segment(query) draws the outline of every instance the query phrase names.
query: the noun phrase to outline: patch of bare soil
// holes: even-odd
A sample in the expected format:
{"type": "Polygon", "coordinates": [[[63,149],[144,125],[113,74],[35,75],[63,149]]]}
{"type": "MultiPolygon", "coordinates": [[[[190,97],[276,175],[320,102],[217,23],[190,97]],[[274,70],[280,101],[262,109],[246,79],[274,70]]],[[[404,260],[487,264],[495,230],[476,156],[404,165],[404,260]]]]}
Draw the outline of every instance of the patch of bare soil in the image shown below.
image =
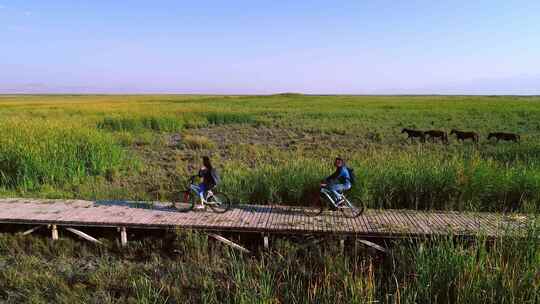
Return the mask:
{"type": "Polygon", "coordinates": [[[296,130],[276,128],[278,127],[233,125],[225,125],[189,130],[188,133],[207,137],[217,144],[220,149],[225,149],[233,145],[243,144],[258,145],[266,145],[288,150],[302,147],[302,149],[308,151],[321,149],[321,147],[338,148],[343,150],[356,149],[365,145],[370,141],[365,135],[347,134],[309,133],[296,130]]]}

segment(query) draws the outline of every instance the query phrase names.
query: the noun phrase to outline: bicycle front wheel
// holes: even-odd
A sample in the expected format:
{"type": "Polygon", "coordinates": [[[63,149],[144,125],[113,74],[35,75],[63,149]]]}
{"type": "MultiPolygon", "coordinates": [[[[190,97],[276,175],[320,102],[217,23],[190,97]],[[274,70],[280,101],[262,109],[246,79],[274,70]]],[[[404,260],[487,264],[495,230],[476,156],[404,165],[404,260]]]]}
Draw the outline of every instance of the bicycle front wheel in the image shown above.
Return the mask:
{"type": "Polygon", "coordinates": [[[344,202],[338,207],[345,217],[351,218],[355,218],[359,216],[363,213],[364,209],[363,203],[361,202],[358,207],[346,198],[344,196],[344,202]]]}
{"type": "Polygon", "coordinates": [[[226,194],[219,192],[214,192],[212,195],[207,198],[207,205],[215,212],[219,213],[223,213],[227,211],[231,208],[231,202],[229,198],[226,194]]]}

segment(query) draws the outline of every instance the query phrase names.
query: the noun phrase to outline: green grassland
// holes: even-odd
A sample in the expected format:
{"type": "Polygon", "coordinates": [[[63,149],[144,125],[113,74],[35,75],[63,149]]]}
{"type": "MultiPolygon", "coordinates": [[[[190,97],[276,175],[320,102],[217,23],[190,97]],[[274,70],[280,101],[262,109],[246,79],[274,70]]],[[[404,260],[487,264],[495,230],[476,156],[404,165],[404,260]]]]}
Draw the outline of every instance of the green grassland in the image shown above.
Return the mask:
{"type": "MultiPolygon", "coordinates": [[[[395,208],[451,210],[540,212],[540,97],[484,96],[308,96],[297,94],[281,94],[270,96],[12,96],[0,96],[0,196],[178,201],[189,176],[196,173],[202,155],[210,155],[221,174],[223,182],[220,186],[237,204],[256,203],[311,204],[316,199],[320,179],[332,172],[332,162],[336,154],[346,158],[358,175],[358,181],[350,195],[353,200],[363,200],[370,208],[395,208]],[[404,127],[424,129],[452,129],[473,130],[481,133],[480,144],[460,143],[451,137],[449,146],[438,143],[410,143],[400,131],[404,127]],[[521,143],[495,143],[487,140],[487,134],[493,131],[515,132],[521,134],[521,143]]],[[[270,251],[258,251],[253,255],[242,255],[210,241],[203,233],[170,232],[163,236],[133,239],[127,248],[103,238],[104,245],[97,246],[64,237],[55,243],[38,236],[0,235],[0,302],[19,303],[540,303],[540,249],[538,223],[533,223],[526,237],[507,237],[490,240],[480,237],[473,241],[442,237],[424,241],[402,240],[390,244],[390,254],[381,255],[364,247],[347,245],[343,254],[332,240],[315,245],[300,241],[273,240],[270,251]]]]}
{"type": "Polygon", "coordinates": [[[0,129],[3,135],[0,139],[0,188],[3,195],[154,200],[176,200],[188,176],[194,173],[202,155],[211,155],[223,176],[222,190],[229,193],[236,203],[269,203],[310,204],[319,179],[332,172],[331,163],[334,156],[341,155],[356,169],[359,179],[350,196],[374,208],[393,208],[537,212],[540,208],[540,98],[505,96],[308,96],[297,94],[281,94],[269,96],[53,96],[1,96],[0,101],[0,129]],[[399,131],[404,127],[424,129],[451,129],[474,130],[481,134],[480,144],[460,143],[452,137],[450,145],[409,143],[399,131]],[[487,140],[487,134],[493,131],[517,132],[522,136],[522,143],[495,143],[487,140]]]}
{"type": "Polygon", "coordinates": [[[109,242],[99,247],[68,239],[62,239],[53,243],[44,238],[33,238],[18,236],[0,236],[0,298],[7,303],[274,303],[519,303],[531,304],[540,302],[540,245],[537,238],[539,232],[536,228],[524,238],[501,239],[491,242],[481,238],[472,242],[457,241],[444,237],[420,243],[407,240],[397,241],[391,245],[392,251],[384,257],[361,247],[347,246],[346,254],[340,252],[338,242],[309,245],[280,240],[273,242],[272,250],[252,256],[240,254],[218,244],[211,243],[205,235],[194,233],[169,233],[167,237],[155,238],[134,242],[127,248],[120,248],[118,244],[109,242]]]}

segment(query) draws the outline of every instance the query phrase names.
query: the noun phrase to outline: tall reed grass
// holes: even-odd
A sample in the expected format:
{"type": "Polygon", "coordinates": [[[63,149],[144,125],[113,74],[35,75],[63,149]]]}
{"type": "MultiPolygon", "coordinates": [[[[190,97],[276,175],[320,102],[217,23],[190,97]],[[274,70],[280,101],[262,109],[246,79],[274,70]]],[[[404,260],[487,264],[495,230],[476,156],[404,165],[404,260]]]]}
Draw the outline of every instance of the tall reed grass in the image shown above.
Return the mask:
{"type": "Polygon", "coordinates": [[[365,248],[347,245],[344,252],[340,251],[338,242],[329,239],[316,245],[292,242],[281,239],[273,239],[271,250],[251,255],[244,255],[211,241],[203,234],[189,232],[171,233],[156,239],[133,240],[127,248],[120,249],[119,244],[106,241],[104,246],[99,247],[68,239],[52,242],[46,238],[0,235],[0,299],[9,303],[33,302],[164,303],[522,303],[534,304],[540,300],[540,247],[538,226],[531,226],[526,235],[515,235],[489,240],[480,236],[475,240],[459,240],[450,236],[421,241],[407,240],[396,241],[390,245],[389,255],[380,256],[365,248]]]}
{"type": "Polygon", "coordinates": [[[170,117],[107,117],[98,123],[98,128],[114,131],[142,131],[146,129],[161,132],[176,132],[182,130],[184,127],[184,121],[178,118],[170,117]]]}
{"type": "Polygon", "coordinates": [[[255,115],[248,113],[224,112],[206,112],[198,113],[178,113],[176,116],[169,113],[162,113],[150,115],[128,115],[105,117],[97,123],[97,128],[112,131],[119,131],[140,132],[145,130],[149,130],[159,132],[178,132],[186,128],[191,128],[202,127],[210,125],[241,124],[252,124],[256,122],[255,115]]]}
{"type": "Polygon", "coordinates": [[[0,124],[0,131],[2,135],[0,139],[0,183],[1,187],[25,189],[30,190],[45,184],[58,186],[73,183],[77,183],[88,176],[102,175],[119,167],[122,161],[124,153],[111,136],[100,132],[73,124],[60,124],[39,120],[37,121],[5,121],[0,124]]]}
{"type": "Polygon", "coordinates": [[[204,114],[204,115],[210,125],[238,124],[252,124],[256,122],[255,116],[251,113],[245,113],[223,112],[212,112],[204,114]]]}
{"type": "MultiPolygon", "coordinates": [[[[350,155],[349,164],[357,173],[357,181],[348,195],[354,200],[362,201],[370,207],[387,208],[494,211],[524,210],[540,210],[540,168],[536,163],[516,161],[509,165],[490,159],[486,159],[476,152],[456,155],[449,157],[422,151],[408,152],[376,152],[350,155]]],[[[244,161],[225,162],[223,172],[223,189],[241,203],[260,203],[279,202],[293,204],[310,204],[317,196],[319,182],[334,171],[330,159],[323,161],[307,156],[300,152],[284,153],[276,155],[269,152],[270,158],[258,157],[248,153],[244,161]],[[261,160],[253,162],[253,158],[261,160]]],[[[237,157],[242,158],[238,153],[237,157]]]]}
{"type": "Polygon", "coordinates": [[[397,262],[393,272],[398,274],[401,281],[397,283],[394,296],[403,303],[537,303],[540,299],[540,244],[538,240],[539,228],[532,226],[525,237],[510,237],[498,239],[493,242],[481,237],[471,243],[457,242],[450,237],[438,238],[434,243],[396,247],[393,259],[397,262]]]}

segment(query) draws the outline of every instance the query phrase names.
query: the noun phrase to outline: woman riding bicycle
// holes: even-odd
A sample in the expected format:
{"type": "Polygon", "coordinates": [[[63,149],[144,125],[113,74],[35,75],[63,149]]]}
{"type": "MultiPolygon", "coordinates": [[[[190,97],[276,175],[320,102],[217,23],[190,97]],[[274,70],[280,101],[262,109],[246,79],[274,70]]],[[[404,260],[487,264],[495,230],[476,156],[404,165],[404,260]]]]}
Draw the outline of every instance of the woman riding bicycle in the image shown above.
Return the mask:
{"type": "Polygon", "coordinates": [[[198,185],[191,185],[192,189],[197,192],[200,198],[200,203],[194,209],[205,209],[204,205],[206,193],[218,184],[219,180],[219,177],[216,170],[214,169],[208,156],[202,156],[203,165],[199,171],[197,176],[202,178],[202,182],[198,185]]]}
{"type": "Polygon", "coordinates": [[[336,157],[334,164],[336,168],[335,172],[329,176],[321,183],[321,187],[324,187],[332,191],[335,196],[337,204],[341,204],[343,200],[341,194],[345,191],[351,189],[352,185],[351,180],[351,175],[348,168],[347,168],[343,159],[339,157],[336,157]]]}

